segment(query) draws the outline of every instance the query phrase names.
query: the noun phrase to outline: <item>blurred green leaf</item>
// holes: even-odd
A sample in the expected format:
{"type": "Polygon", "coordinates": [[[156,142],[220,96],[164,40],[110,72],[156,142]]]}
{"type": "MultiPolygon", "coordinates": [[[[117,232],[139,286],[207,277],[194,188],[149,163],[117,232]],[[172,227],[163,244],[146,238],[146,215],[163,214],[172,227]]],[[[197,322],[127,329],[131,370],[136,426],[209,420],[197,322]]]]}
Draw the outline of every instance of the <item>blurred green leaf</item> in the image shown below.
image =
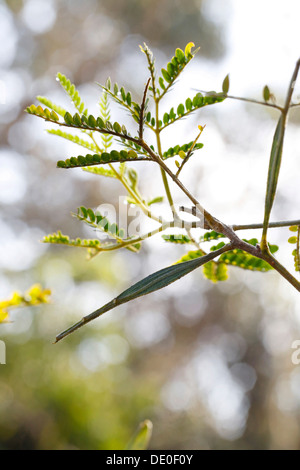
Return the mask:
{"type": "Polygon", "coordinates": [[[169,285],[184,276],[206,263],[225,251],[225,249],[219,250],[186,262],[180,262],[160,270],[150,275],[133,285],[111,301],[84,318],[74,325],[60,334],[56,338],[56,342],[68,335],[82,326],[118,306],[145,295],[149,294],[169,285]]]}
{"type": "Polygon", "coordinates": [[[146,420],[141,423],[140,424],[136,432],[126,447],[126,450],[145,450],[148,448],[149,444],[152,434],[153,425],[151,421],[150,420],[146,420]]]}

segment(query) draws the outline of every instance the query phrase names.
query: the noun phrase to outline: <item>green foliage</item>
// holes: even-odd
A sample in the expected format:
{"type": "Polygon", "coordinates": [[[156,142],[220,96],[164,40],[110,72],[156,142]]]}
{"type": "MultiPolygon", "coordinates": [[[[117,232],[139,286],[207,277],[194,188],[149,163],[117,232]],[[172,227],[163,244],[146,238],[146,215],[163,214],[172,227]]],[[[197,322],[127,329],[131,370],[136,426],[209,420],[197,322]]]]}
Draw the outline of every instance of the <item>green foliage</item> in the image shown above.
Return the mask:
{"type": "MultiPolygon", "coordinates": [[[[119,141],[121,144],[121,145],[130,150],[133,150],[144,159],[146,158],[149,159],[149,156],[147,151],[138,144],[137,143],[130,140],[126,140],[126,138],[122,137],[121,137],[119,141]]],[[[151,144],[150,148],[154,151],[155,151],[155,149],[151,144]]],[[[130,136],[130,135],[128,132],[128,136],[130,136]]]]}
{"type": "Polygon", "coordinates": [[[166,68],[161,69],[162,76],[158,78],[158,81],[161,91],[160,93],[161,97],[168,91],[180,74],[198,51],[198,49],[192,52],[191,50],[195,43],[189,42],[184,51],[179,48],[176,49],[175,54],[171,60],[167,63],[166,68]]]}
{"type": "Polygon", "coordinates": [[[151,421],[150,420],[146,420],[141,423],[140,424],[136,432],[132,438],[131,439],[126,448],[126,450],[145,450],[148,448],[152,434],[153,425],[151,421]]]}
{"type": "Polygon", "coordinates": [[[187,253],[180,258],[175,264],[178,264],[190,261],[202,257],[204,253],[203,251],[199,249],[200,250],[192,250],[187,253]]]}
{"type": "Polygon", "coordinates": [[[139,121],[140,109],[140,105],[132,100],[131,92],[125,91],[124,87],[119,88],[118,84],[116,83],[112,86],[110,78],[108,78],[105,86],[98,84],[103,90],[105,94],[109,95],[116,103],[127,109],[130,113],[133,119],[137,122],[139,121]]]}
{"type": "Polygon", "coordinates": [[[116,178],[118,178],[117,177],[116,173],[112,170],[101,167],[96,166],[92,166],[90,167],[86,167],[82,170],[90,173],[107,177],[116,178]]]}
{"type": "MultiPolygon", "coordinates": [[[[204,265],[203,270],[204,276],[213,282],[228,280],[228,275],[226,265],[230,265],[239,267],[243,269],[247,269],[255,271],[260,271],[265,272],[273,269],[267,262],[244,251],[239,249],[236,249],[222,254],[217,262],[216,261],[212,261],[204,265]]],[[[186,262],[203,256],[204,252],[200,250],[190,251],[179,259],[177,263],[186,262]]],[[[207,232],[201,237],[201,241],[211,241],[223,237],[223,235],[213,231],[211,232],[207,232]]],[[[225,246],[225,242],[220,242],[219,244],[211,247],[210,250],[212,252],[219,251],[225,246]]],[[[255,238],[248,240],[243,240],[255,247],[259,241],[255,238]]],[[[275,253],[278,249],[278,245],[269,245],[270,252],[275,253]]]]}
{"type": "MultiPolygon", "coordinates": [[[[193,144],[193,141],[192,141],[187,144],[181,145],[183,146],[176,145],[175,147],[171,147],[166,151],[163,153],[162,158],[165,160],[169,158],[173,157],[177,155],[180,155],[180,152],[188,152],[191,148],[193,144]]],[[[203,148],[203,144],[202,143],[198,143],[193,147],[193,151],[203,148]]],[[[192,151],[191,155],[193,153],[192,151]]]]}
{"type": "Polygon", "coordinates": [[[47,98],[42,96],[37,96],[37,100],[42,104],[51,109],[56,113],[63,117],[65,116],[66,110],[60,106],[58,105],[57,105],[47,98]]]}
{"type": "Polygon", "coordinates": [[[170,113],[165,113],[163,118],[164,124],[162,127],[164,128],[168,126],[172,123],[177,121],[184,117],[185,117],[199,109],[200,109],[206,106],[222,102],[227,97],[222,94],[218,94],[204,95],[199,92],[192,98],[187,98],[184,104],[180,103],[176,108],[176,111],[173,106],[169,112],[170,113]]]}
{"type": "MultiPolygon", "coordinates": [[[[95,212],[90,208],[86,208],[82,206],[77,210],[77,214],[74,214],[78,220],[82,221],[91,227],[95,228],[107,234],[111,238],[117,241],[122,246],[122,244],[125,239],[125,230],[121,228],[120,230],[116,223],[111,223],[106,217],[102,215],[99,211],[95,212]]],[[[131,244],[126,244],[126,248],[130,251],[137,252],[141,249],[141,243],[135,243],[133,239],[131,244]]],[[[84,245],[90,248],[95,248],[96,244],[100,252],[110,248],[107,246],[102,249],[102,245],[100,247],[96,240],[88,240],[88,242],[91,242],[91,246],[84,245]]],[[[130,239],[126,239],[126,242],[130,242],[130,239]]],[[[77,244],[72,246],[78,246],[77,244]]]]}
{"type": "Polygon", "coordinates": [[[200,242],[210,241],[212,240],[216,240],[220,238],[224,238],[224,235],[220,233],[216,232],[212,230],[213,231],[207,232],[202,236],[200,238],[200,242]]]}
{"type": "MultiPolygon", "coordinates": [[[[258,246],[259,244],[259,242],[257,238],[256,238],[249,239],[243,239],[244,241],[253,246],[258,246]]],[[[271,254],[273,254],[277,252],[279,248],[277,245],[268,243],[268,247],[271,254]]]]}
{"type": "Polygon", "coordinates": [[[49,298],[52,292],[48,289],[43,289],[39,284],[35,284],[23,294],[18,293],[20,292],[14,292],[10,299],[6,300],[0,301],[0,323],[9,321],[9,311],[14,308],[24,307],[31,306],[35,306],[46,303],[49,303],[49,298]]]}
{"type": "Polygon", "coordinates": [[[84,115],[88,115],[88,110],[86,109],[84,104],[79,94],[79,93],[74,84],[72,84],[70,80],[64,75],[60,73],[57,74],[57,79],[60,83],[71,99],[74,105],[79,112],[79,113],[83,113],[84,115]]]}
{"type": "Polygon", "coordinates": [[[60,244],[70,246],[88,248],[100,248],[100,241],[96,239],[90,240],[92,239],[82,239],[78,238],[74,239],[70,239],[70,237],[61,233],[61,231],[57,231],[59,232],[55,233],[44,236],[43,241],[44,243],[53,244],[60,244]]]}
{"type": "MultiPolygon", "coordinates": [[[[143,46],[144,47],[140,46],[140,50],[146,55],[148,63],[148,68],[150,73],[152,86],[149,87],[149,89],[153,94],[153,98],[156,99],[156,93],[159,93],[159,90],[156,89],[156,79],[155,60],[152,51],[149,49],[146,43],[144,43],[143,46]]],[[[147,119],[148,124],[151,120],[151,114],[149,111],[149,120],[147,117],[147,119]]]]}
{"type": "Polygon", "coordinates": [[[95,153],[96,153],[98,149],[96,145],[92,142],[89,142],[85,140],[80,138],[79,136],[64,132],[59,129],[51,129],[46,131],[50,134],[58,136],[81,146],[82,147],[87,149],[95,153]]]}
{"type": "Polygon", "coordinates": [[[76,217],[80,220],[85,222],[90,226],[101,230],[114,238],[122,240],[124,237],[125,233],[124,229],[119,229],[116,223],[110,223],[108,219],[99,212],[95,212],[90,208],[86,208],[82,205],[77,211],[76,217]]]}
{"type": "Polygon", "coordinates": [[[124,150],[119,151],[113,150],[110,152],[102,152],[101,155],[97,154],[88,154],[84,156],[72,157],[63,161],[57,161],[57,168],[66,168],[64,169],[79,167],[88,167],[92,165],[96,165],[109,163],[127,161],[133,161],[138,159],[137,153],[132,150],[128,152],[124,150]]]}
{"type": "Polygon", "coordinates": [[[230,265],[236,266],[244,269],[265,272],[273,269],[267,262],[259,258],[257,258],[247,253],[242,250],[237,249],[230,252],[224,254],[220,256],[220,261],[230,265]]]}
{"type": "MultiPolygon", "coordinates": [[[[221,255],[218,261],[245,269],[264,272],[271,270],[272,268],[269,263],[248,253],[244,251],[239,249],[235,249],[221,255]]],[[[248,240],[244,239],[249,245],[256,246],[260,242],[255,238],[248,240]]],[[[269,244],[269,249],[272,254],[278,251],[278,246],[269,244]]],[[[215,250],[220,249],[220,244],[210,249],[215,250]]]]}
{"type": "Polygon", "coordinates": [[[296,248],[292,251],[292,254],[294,258],[294,262],[295,270],[296,272],[300,271],[300,226],[291,226],[289,229],[290,231],[298,233],[295,235],[297,236],[293,236],[288,239],[288,242],[292,244],[296,244],[296,248]]]}
{"type": "Polygon", "coordinates": [[[72,239],[67,235],[62,234],[60,230],[58,232],[47,235],[43,237],[42,243],[63,245],[71,247],[76,247],[83,248],[87,249],[88,255],[88,259],[95,256],[101,252],[106,250],[109,243],[104,242],[100,242],[100,240],[96,239],[82,239],[78,237],[76,239],[72,239]]]}
{"type": "Polygon", "coordinates": [[[31,105],[31,106],[26,108],[26,111],[30,114],[32,114],[41,117],[46,120],[49,121],[56,123],[59,121],[59,117],[56,113],[55,111],[51,110],[51,111],[47,108],[42,108],[40,105],[36,107],[35,105],[31,105]]]}
{"type": "MultiPolygon", "coordinates": [[[[99,103],[101,115],[104,124],[105,124],[110,121],[111,117],[111,116],[108,99],[108,94],[104,91],[103,91],[101,99],[99,103]]],[[[102,134],[101,137],[104,150],[106,151],[111,147],[112,143],[112,136],[108,134],[102,134]]]]}
{"type": "MultiPolygon", "coordinates": [[[[116,179],[124,186],[128,203],[137,205],[146,217],[160,225],[144,235],[125,239],[125,232],[101,214],[83,206],[78,209],[76,216],[79,220],[105,233],[112,241],[102,243],[98,240],[72,240],[59,232],[45,237],[44,241],[88,248],[93,256],[103,251],[125,248],[135,252],[139,250],[142,240],[162,232],[171,227],[184,227],[185,233],[178,235],[163,235],[164,240],[172,243],[193,245],[194,249],[183,255],[178,262],[149,276],[132,286],[111,302],[96,311],[58,337],[60,339],[89,321],[121,304],[164,287],[202,265],[204,277],[214,282],[227,280],[227,264],[244,269],[264,272],[274,268],[300,291],[300,283],[291,276],[272,255],[279,249],[276,245],[270,245],[266,237],[272,207],[277,189],[287,114],[300,63],[296,66],[289,90],[288,97],[284,108],[271,104],[274,100],[268,87],[264,87],[262,104],[275,107],[281,113],[274,135],[269,164],[262,239],[260,245],[256,237],[249,240],[241,239],[234,233],[243,226],[227,226],[205,210],[180,180],[179,174],[195,150],[203,148],[203,144],[198,142],[205,125],[198,125],[197,138],[184,145],[172,145],[168,150],[162,147],[161,132],[172,124],[209,105],[219,103],[228,98],[235,98],[257,103],[257,101],[228,96],[230,84],[229,75],[224,78],[221,92],[198,92],[181,103],[172,106],[169,112],[161,113],[160,102],[193,57],[197,51],[192,50],[194,44],[189,42],[184,50],[177,48],[173,57],[161,70],[160,76],[155,69],[155,58],[146,44],[140,48],[146,57],[150,74],[139,102],[133,101],[131,92],[108,79],[101,87],[103,92],[99,102],[100,116],[90,115],[75,87],[63,74],[58,74],[58,79],[76,107],[75,114],[65,110],[44,97],[37,98],[44,107],[32,105],[27,108],[28,113],[60,126],[76,129],[84,134],[83,138],[56,129],[47,131],[77,144],[91,152],[86,155],[81,155],[56,162],[59,168],[80,168],[90,173],[116,179]],[[155,195],[150,198],[141,194],[138,182],[138,173],[129,163],[151,161],[159,166],[172,218],[168,221],[152,212],[152,205],[163,201],[162,195],[155,195]],[[186,228],[175,207],[168,176],[191,202],[195,211],[186,209],[198,219],[186,228]],[[124,124],[112,119],[109,103],[112,99],[130,114],[136,129],[132,136],[124,124]],[[224,240],[211,247],[208,255],[203,251],[191,230],[201,225],[203,214],[205,227],[211,229],[198,238],[200,243],[227,238],[230,244],[225,246],[224,240]],[[177,169],[175,174],[164,161],[174,156],[177,169]],[[122,145],[123,150],[110,150],[113,140],[122,145]],[[153,137],[148,143],[144,134],[145,128],[153,137]],[[97,140],[100,134],[101,145],[97,140]]],[[[290,243],[296,243],[297,247],[293,252],[296,270],[299,270],[299,228],[298,235],[289,239],[290,243]]],[[[245,228],[259,228],[261,224],[251,224],[245,228]]]]}
{"type": "Polygon", "coordinates": [[[228,270],[226,265],[224,262],[220,262],[210,261],[203,266],[202,270],[204,277],[215,283],[221,281],[226,281],[228,278],[228,270]]]}

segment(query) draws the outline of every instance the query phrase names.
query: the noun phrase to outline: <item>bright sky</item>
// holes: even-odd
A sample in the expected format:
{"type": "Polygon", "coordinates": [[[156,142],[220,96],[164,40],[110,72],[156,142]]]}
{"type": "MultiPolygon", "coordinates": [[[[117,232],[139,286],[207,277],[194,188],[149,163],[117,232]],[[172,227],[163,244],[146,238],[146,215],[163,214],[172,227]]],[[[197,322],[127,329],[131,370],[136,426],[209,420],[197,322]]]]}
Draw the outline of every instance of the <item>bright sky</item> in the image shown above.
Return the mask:
{"type": "MultiPolygon", "coordinates": [[[[299,26],[300,10],[300,2],[296,0],[253,0],[249,1],[230,0],[231,8],[231,17],[228,22],[227,33],[229,49],[229,55],[224,59],[234,75],[234,85],[239,89],[244,81],[256,83],[267,82],[280,89],[285,86],[289,79],[296,61],[300,56],[300,30],[299,26]]],[[[222,2],[218,0],[209,1],[219,7],[222,2]]]]}

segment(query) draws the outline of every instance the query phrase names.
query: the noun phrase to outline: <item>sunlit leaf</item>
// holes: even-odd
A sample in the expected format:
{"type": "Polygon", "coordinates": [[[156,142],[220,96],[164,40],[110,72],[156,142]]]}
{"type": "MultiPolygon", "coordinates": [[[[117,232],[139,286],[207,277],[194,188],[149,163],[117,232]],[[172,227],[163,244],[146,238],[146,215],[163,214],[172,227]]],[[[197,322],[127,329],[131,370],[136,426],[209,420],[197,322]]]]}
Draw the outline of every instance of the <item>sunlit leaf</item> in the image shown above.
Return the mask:
{"type": "Polygon", "coordinates": [[[145,450],[148,448],[149,444],[152,434],[153,425],[151,421],[150,420],[146,420],[141,423],[140,424],[136,432],[132,438],[131,439],[126,448],[126,450],[145,450]]]}

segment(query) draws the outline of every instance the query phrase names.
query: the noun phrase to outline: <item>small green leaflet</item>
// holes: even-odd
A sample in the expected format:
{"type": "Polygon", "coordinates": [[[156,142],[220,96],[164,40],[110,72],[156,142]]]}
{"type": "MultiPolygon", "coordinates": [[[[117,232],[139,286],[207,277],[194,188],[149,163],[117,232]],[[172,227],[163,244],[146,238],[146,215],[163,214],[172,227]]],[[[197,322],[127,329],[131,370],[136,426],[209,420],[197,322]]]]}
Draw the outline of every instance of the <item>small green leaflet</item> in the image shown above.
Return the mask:
{"type": "Polygon", "coordinates": [[[274,134],[273,141],[269,163],[268,177],[267,182],[267,187],[265,201],[265,210],[263,226],[263,232],[261,245],[263,251],[266,245],[266,238],[270,215],[274,200],[276,192],[281,162],[283,146],[285,125],[286,121],[285,115],[281,114],[274,134]]]}

